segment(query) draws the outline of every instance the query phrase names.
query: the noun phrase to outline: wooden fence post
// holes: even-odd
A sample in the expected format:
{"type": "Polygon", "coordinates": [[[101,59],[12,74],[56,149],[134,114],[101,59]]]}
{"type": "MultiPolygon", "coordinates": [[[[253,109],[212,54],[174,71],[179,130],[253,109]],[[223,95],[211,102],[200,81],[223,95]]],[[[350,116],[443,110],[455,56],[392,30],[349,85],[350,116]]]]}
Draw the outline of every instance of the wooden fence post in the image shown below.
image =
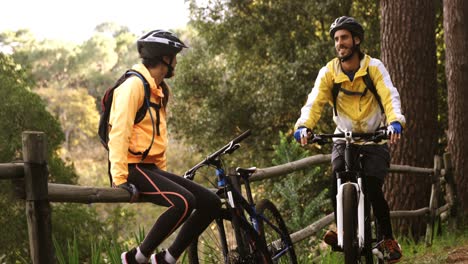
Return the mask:
{"type": "Polygon", "coordinates": [[[451,159],[451,153],[443,153],[444,170],[445,170],[444,176],[446,183],[446,200],[449,205],[449,224],[450,228],[455,229],[457,228],[457,217],[458,200],[456,186],[453,174],[453,169],[451,159]]]}
{"type": "Polygon", "coordinates": [[[44,133],[31,131],[27,131],[22,134],[24,169],[24,176],[26,200],[26,213],[28,228],[29,240],[31,259],[33,264],[42,264],[55,263],[52,240],[51,227],[51,211],[50,204],[48,200],[48,172],[46,160],[46,138],[44,133]]]}
{"type": "Polygon", "coordinates": [[[431,175],[432,184],[430,200],[429,207],[429,217],[426,229],[426,233],[425,242],[426,246],[432,245],[433,234],[434,230],[434,225],[436,217],[437,217],[436,212],[438,204],[439,186],[439,181],[441,166],[441,157],[437,155],[434,158],[434,172],[432,176],[431,175]]]}

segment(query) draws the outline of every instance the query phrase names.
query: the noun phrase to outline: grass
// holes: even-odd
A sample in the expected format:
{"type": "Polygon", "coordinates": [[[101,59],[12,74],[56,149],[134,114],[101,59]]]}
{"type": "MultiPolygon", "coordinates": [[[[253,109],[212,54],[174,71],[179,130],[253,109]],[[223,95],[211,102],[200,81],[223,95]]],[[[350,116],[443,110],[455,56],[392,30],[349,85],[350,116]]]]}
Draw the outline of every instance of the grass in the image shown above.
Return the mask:
{"type": "MultiPolygon", "coordinates": [[[[454,231],[449,231],[445,229],[442,234],[434,237],[433,242],[431,246],[426,246],[423,238],[418,242],[411,238],[400,237],[397,239],[401,246],[403,251],[403,257],[399,263],[404,264],[411,264],[415,263],[426,264],[436,264],[447,263],[447,259],[449,255],[454,249],[463,247],[466,250],[468,250],[468,225],[465,225],[464,227],[454,231]]],[[[313,263],[328,264],[339,264],[344,262],[342,253],[338,252],[333,252],[328,248],[320,252],[320,256],[314,259],[313,263]]]]}
{"type": "MultiPolygon", "coordinates": [[[[120,264],[121,262],[120,254],[125,251],[129,250],[128,246],[123,245],[119,243],[115,243],[114,239],[103,238],[92,242],[90,248],[90,254],[89,258],[85,260],[79,255],[80,247],[77,242],[76,237],[70,240],[68,240],[66,246],[61,246],[59,242],[53,237],[54,246],[56,259],[58,264],[78,264],[82,263],[91,264],[120,264]]],[[[140,244],[143,240],[145,236],[144,228],[140,227],[136,233],[132,233],[133,238],[129,241],[135,241],[135,244],[140,244]]]]}
{"type": "MultiPolygon", "coordinates": [[[[428,264],[434,264],[445,263],[449,255],[454,249],[463,247],[468,251],[468,225],[464,225],[464,227],[454,231],[450,231],[444,228],[442,234],[434,237],[432,246],[427,247],[422,239],[418,242],[411,238],[399,237],[398,240],[403,250],[404,258],[398,263],[405,264],[415,263],[428,264]]],[[[123,251],[128,250],[127,246],[111,241],[96,241],[91,245],[90,252],[90,257],[86,260],[80,259],[79,253],[79,246],[75,238],[71,238],[65,245],[60,246],[54,238],[55,253],[59,264],[76,264],[80,263],[95,264],[101,263],[110,264],[120,264],[120,255],[123,251]]],[[[342,253],[334,252],[327,248],[320,252],[318,257],[313,258],[312,253],[308,256],[298,256],[301,263],[339,264],[344,262],[342,253]]],[[[132,234],[133,238],[132,241],[138,244],[143,240],[145,233],[143,229],[139,229],[139,231],[132,234]]],[[[188,263],[183,254],[179,260],[180,263],[188,263]]]]}
{"type": "MultiPolygon", "coordinates": [[[[122,252],[127,251],[133,246],[140,244],[144,240],[146,232],[143,227],[139,227],[138,231],[132,233],[127,241],[116,242],[116,239],[102,237],[99,239],[92,242],[89,250],[90,254],[86,257],[82,256],[79,254],[81,247],[78,243],[75,236],[62,245],[53,236],[53,241],[56,259],[58,264],[121,264],[121,258],[120,256],[122,252]]],[[[185,253],[180,258],[180,263],[188,263],[185,253]]],[[[17,264],[29,263],[26,261],[20,261],[17,264]]]]}
{"type": "Polygon", "coordinates": [[[448,231],[444,231],[443,234],[434,238],[432,246],[426,247],[423,242],[421,243],[416,243],[412,240],[403,238],[400,243],[404,251],[404,257],[400,263],[415,263],[430,264],[445,263],[450,252],[455,248],[464,247],[468,250],[468,226],[465,226],[463,229],[452,232],[448,231]]]}

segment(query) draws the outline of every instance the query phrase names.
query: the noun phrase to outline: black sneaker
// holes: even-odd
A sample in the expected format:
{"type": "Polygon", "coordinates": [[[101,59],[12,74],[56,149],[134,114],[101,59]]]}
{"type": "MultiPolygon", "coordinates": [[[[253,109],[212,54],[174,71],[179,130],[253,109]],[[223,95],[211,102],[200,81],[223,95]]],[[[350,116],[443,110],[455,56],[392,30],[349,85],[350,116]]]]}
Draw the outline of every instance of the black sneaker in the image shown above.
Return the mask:
{"type": "Polygon", "coordinates": [[[169,264],[169,263],[165,261],[165,251],[162,251],[156,254],[152,254],[150,258],[150,263],[153,264],[169,264]]]}
{"type": "Polygon", "coordinates": [[[141,263],[137,262],[135,257],[137,252],[137,249],[135,248],[130,249],[132,250],[122,253],[121,256],[122,264],[150,264],[148,263],[141,263]]]}

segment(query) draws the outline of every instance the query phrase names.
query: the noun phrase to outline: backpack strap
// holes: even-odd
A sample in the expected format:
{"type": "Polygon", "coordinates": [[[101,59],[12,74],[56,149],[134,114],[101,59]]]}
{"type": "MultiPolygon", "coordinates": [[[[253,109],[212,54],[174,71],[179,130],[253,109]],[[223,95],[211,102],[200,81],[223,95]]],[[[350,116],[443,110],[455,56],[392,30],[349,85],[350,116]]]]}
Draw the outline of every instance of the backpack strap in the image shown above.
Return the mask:
{"type": "Polygon", "coordinates": [[[337,115],[336,99],[337,101],[338,94],[341,88],[341,85],[338,83],[334,83],[333,86],[332,90],[333,106],[334,115],[337,116],[338,114],[337,115]]]}
{"type": "MultiPolygon", "coordinates": [[[[150,102],[150,86],[142,74],[137,71],[133,70],[129,70],[125,73],[129,75],[134,75],[140,78],[144,84],[144,88],[145,94],[143,106],[137,111],[134,122],[135,124],[141,122],[149,108],[152,107],[156,110],[156,131],[158,136],[160,136],[160,131],[159,127],[160,123],[160,108],[161,108],[160,104],[155,104],[157,103],[150,102]]],[[[135,155],[142,155],[141,161],[143,161],[147,156],[154,142],[155,132],[155,122],[151,111],[149,111],[150,116],[152,123],[153,130],[151,142],[147,149],[143,152],[134,152],[129,149],[129,152],[135,155]]]]}
{"type": "Polygon", "coordinates": [[[384,110],[383,104],[382,104],[380,96],[377,92],[376,88],[370,76],[369,69],[368,67],[367,69],[367,73],[364,77],[363,75],[363,79],[366,85],[366,92],[367,90],[367,89],[371,91],[377,100],[379,106],[381,110],[382,115],[383,114],[385,113],[384,110]]]}
{"type": "Polygon", "coordinates": [[[144,85],[145,93],[145,102],[142,106],[137,112],[135,117],[134,124],[136,124],[142,121],[149,107],[153,107],[155,109],[156,115],[156,127],[157,135],[160,136],[160,114],[161,104],[157,104],[152,102],[149,100],[150,96],[150,86],[149,84],[143,76],[136,71],[134,70],[130,70],[126,72],[129,74],[133,74],[139,77],[143,81],[144,85]],[[146,98],[149,98],[147,102],[146,98]]]}
{"type": "Polygon", "coordinates": [[[334,115],[336,116],[338,115],[337,110],[336,103],[339,91],[340,92],[341,91],[348,95],[359,95],[364,96],[367,92],[369,89],[376,98],[379,106],[381,110],[382,114],[384,114],[384,109],[380,96],[377,92],[376,88],[370,76],[369,69],[368,67],[367,70],[367,74],[363,76],[363,79],[366,86],[364,92],[352,92],[342,88],[340,83],[335,83],[333,84],[332,93],[333,105],[334,115]]]}

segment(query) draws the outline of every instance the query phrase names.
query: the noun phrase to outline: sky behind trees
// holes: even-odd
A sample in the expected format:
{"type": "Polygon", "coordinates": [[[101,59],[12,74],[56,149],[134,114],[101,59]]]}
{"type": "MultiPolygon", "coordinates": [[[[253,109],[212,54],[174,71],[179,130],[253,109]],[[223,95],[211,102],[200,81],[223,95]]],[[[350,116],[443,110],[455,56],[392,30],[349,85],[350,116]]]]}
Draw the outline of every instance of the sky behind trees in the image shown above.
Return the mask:
{"type": "Polygon", "coordinates": [[[177,29],[186,25],[189,16],[188,5],[184,0],[142,0],[135,2],[122,0],[106,1],[87,0],[75,1],[47,0],[17,0],[15,1],[6,1],[0,4],[1,13],[0,20],[0,32],[9,30],[28,29],[39,39],[55,39],[79,42],[86,40],[92,35],[95,27],[104,22],[114,22],[120,25],[127,26],[133,32],[138,35],[149,29],[177,29]]]}

